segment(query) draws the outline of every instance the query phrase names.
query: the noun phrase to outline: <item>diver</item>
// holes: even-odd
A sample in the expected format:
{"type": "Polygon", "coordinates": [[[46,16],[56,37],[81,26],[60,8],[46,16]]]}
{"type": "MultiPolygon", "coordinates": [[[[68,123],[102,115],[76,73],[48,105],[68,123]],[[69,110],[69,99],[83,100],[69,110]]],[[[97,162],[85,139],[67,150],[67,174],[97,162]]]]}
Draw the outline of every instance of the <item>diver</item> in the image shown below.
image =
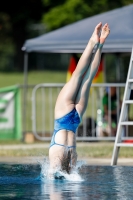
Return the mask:
{"type": "Polygon", "coordinates": [[[64,86],[60,92],[56,101],[54,114],[55,118],[54,125],[54,130],[50,145],[49,152],[50,168],[49,173],[53,173],[57,170],[66,171],[67,173],[71,173],[71,171],[76,164],[77,159],[76,146],[76,131],[82,119],[82,117],[86,109],[88,103],[89,93],[92,81],[98,69],[101,57],[102,48],[105,41],[110,32],[109,24],[108,26],[107,22],[103,27],[101,21],[95,28],[93,33],[79,61],[75,70],[72,75],[70,80],[64,86]]]}

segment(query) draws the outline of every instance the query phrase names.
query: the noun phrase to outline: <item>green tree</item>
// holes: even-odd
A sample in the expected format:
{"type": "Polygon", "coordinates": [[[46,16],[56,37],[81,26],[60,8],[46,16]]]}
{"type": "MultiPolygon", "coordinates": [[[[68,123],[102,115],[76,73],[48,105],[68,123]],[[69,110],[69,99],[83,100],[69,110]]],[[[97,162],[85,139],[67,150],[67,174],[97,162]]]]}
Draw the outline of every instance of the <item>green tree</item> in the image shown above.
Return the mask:
{"type": "Polygon", "coordinates": [[[49,6],[49,10],[47,13],[43,14],[42,21],[44,23],[47,25],[47,29],[48,31],[53,30],[66,25],[82,19],[88,17],[104,12],[120,7],[133,3],[133,0],[110,0],[85,0],[71,0],[57,1],[57,3],[55,6],[55,1],[53,0],[43,0],[43,3],[48,5],[49,6]]]}
{"type": "Polygon", "coordinates": [[[11,27],[10,18],[7,14],[3,13],[0,13],[0,58],[1,56],[0,63],[0,70],[4,71],[7,70],[9,71],[12,63],[11,62],[11,57],[13,56],[14,52],[14,48],[13,41],[10,34],[11,32],[11,27]]]}
{"type": "MultiPolygon", "coordinates": [[[[8,16],[9,21],[5,24],[10,24],[10,29],[5,29],[8,31],[4,32],[3,28],[1,31],[5,34],[5,38],[7,37],[8,41],[10,37],[10,43],[13,43],[12,48],[15,50],[11,51],[14,53],[14,65],[16,69],[22,70],[23,68],[23,53],[21,50],[25,40],[29,38],[29,29],[28,29],[30,25],[35,23],[39,23],[42,15],[46,10],[42,3],[42,0],[22,0],[16,1],[14,0],[10,1],[4,0],[6,1],[3,1],[0,7],[0,25],[1,27],[2,16],[8,16]]],[[[9,49],[5,45],[5,49],[3,49],[3,53],[6,57],[6,53],[8,53],[9,49]]],[[[2,40],[0,37],[0,45],[3,45],[2,40]]]]}
{"type": "Polygon", "coordinates": [[[43,15],[42,22],[46,24],[48,30],[52,30],[58,28],[76,21],[80,20],[89,15],[90,16],[92,15],[92,11],[90,6],[88,4],[81,0],[68,0],[63,3],[65,4],[61,4],[51,8],[47,13],[43,15]]]}
{"type": "Polygon", "coordinates": [[[8,65],[10,59],[5,58],[11,58],[14,54],[13,64],[16,69],[23,70],[23,52],[20,50],[23,45],[25,40],[32,37],[31,31],[29,31],[29,27],[33,24],[40,23],[42,18],[42,22],[47,25],[47,30],[50,31],[74,22],[90,16],[110,10],[119,7],[133,3],[133,0],[97,0],[55,0],[22,0],[16,1],[14,0],[10,1],[4,0],[0,7],[0,54],[1,58],[0,65],[0,69],[4,69],[4,65],[8,65]]]}

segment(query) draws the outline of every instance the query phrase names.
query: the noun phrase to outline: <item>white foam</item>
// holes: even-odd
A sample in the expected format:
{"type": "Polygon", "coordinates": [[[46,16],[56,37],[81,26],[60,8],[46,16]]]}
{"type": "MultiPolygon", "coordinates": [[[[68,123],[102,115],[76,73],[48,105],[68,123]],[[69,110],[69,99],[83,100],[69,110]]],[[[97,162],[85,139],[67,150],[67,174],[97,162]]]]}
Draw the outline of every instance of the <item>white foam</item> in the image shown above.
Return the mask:
{"type": "Polygon", "coordinates": [[[83,180],[80,175],[79,173],[78,175],[78,172],[74,170],[73,172],[69,174],[61,171],[57,171],[55,174],[56,177],[60,179],[60,177],[61,177],[68,181],[75,181],[73,182],[77,181],[75,182],[79,181],[83,181],[83,180]]]}
{"type": "Polygon", "coordinates": [[[70,174],[67,173],[58,169],[52,170],[50,168],[49,161],[46,157],[43,162],[41,161],[42,162],[38,161],[39,165],[40,163],[41,169],[41,178],[44,182],[47,178],[47,180],[55,180],[55,178],[57,179],[61,179],[69,181],[77,182],[78,181],[83,181],[83,179],[79,173],[79,169],[84,165],[87,164],[83,161],[78,161],[76,167],[74,167],[74,168],[70,174]]]}

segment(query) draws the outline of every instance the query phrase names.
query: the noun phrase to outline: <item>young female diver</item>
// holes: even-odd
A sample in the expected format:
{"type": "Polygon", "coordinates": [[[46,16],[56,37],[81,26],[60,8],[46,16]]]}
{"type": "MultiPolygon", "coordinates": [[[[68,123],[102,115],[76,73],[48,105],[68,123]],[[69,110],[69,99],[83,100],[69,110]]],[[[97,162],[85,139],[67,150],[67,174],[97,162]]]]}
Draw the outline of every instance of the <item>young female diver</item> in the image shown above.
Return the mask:
{"type": "Polygon", "coordinates": [[[85,49],[69,82],[65,84],[58,97],[56,102],[55,109],[55,116],[54,131],[51,142],[49,150],[50,170],[51,173],[54,173],[54,170],[58,169],[59,170],[64,170],[69,174],[72,167],[76,165],[77,158],[76,149],[76,130],[81,121],[83,115],[86,109],[88,101],[90,87],[93,79],[98,69],[99,64],[101,56],[102,47],[106,39],[110,32],[109,26],[107,23],[102,27],[101,21],[95,28],[93,33],[85,49]]]}

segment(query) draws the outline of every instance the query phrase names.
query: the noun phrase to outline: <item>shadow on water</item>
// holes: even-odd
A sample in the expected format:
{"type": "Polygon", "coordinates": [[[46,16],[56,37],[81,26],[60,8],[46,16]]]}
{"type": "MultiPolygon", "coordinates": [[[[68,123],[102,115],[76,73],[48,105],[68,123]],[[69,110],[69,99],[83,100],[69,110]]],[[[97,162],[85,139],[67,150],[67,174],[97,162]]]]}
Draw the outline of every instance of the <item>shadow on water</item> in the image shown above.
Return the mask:
{"type": "MultiPolygon", "coordinates": [[[[65,180],[49,180],[42,174],[45,170],[42,170],[42,164],[30,165],[22,165],[17,164],[13,165],[5,164],[0,164],[0,199],[3,200],[11,199],[15,200],[19,199],[28,200],[65,200],[77,199],[82,200],[94,199],[121,200],[129,200],[133,199],[133,167],[115,166],[117,167],[105,166],[88,166],[83,164],[78,170],[81,177],[83,181],[65,180]]],[[[47,164],[44,168],[48,168],[47,164]]]]}

